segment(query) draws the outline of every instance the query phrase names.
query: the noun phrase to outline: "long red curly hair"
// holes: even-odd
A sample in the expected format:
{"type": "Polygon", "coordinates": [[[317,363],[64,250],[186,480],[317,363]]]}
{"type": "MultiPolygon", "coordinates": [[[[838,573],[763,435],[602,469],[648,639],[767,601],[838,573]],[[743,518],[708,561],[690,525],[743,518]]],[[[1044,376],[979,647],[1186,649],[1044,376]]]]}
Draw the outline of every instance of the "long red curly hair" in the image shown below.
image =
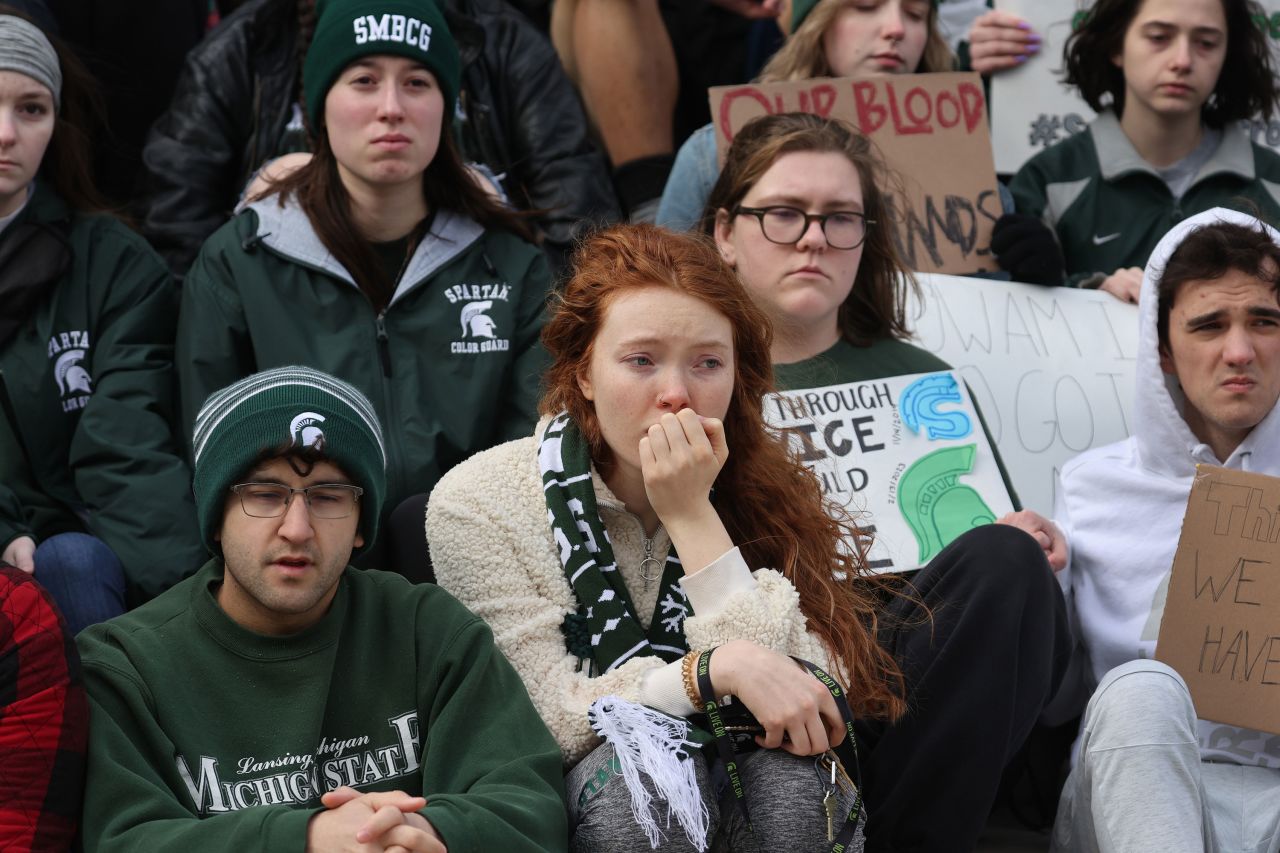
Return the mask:
{"type": "Polygon", "coordinates": [[[612,459],[591,403],[583,396],[578,379],[587,372],[595,339],[612,299],[624,291],[653,286],[670,287],[706,302],[729,320],[733,328],[734,390],[723,424],[730,453],[716,480],[713,503],[733,541],[739,545],[749,565],[776,568],[795,586],[809,630],[821,638],[858,715],[894,719],[905,711],[903,677],[895,660],[877,643],[879,581],[865,566],[866,538],[844,513],[827,505],[815,476],[798,462],[786,445],[764,423],[762,401],[774,389],[770,350],[773,333],[768,319],[753,303],[733,272],[706,237],[676,233],[650,225],[619,225],[595,234],[582,243],[574,255],[572,277],[554,299],[552,315],[542,332],[542,342],[553,358],[540,407],[544,415],[567,411],[583,431],[598,469],[608,472],[612,459]]]}

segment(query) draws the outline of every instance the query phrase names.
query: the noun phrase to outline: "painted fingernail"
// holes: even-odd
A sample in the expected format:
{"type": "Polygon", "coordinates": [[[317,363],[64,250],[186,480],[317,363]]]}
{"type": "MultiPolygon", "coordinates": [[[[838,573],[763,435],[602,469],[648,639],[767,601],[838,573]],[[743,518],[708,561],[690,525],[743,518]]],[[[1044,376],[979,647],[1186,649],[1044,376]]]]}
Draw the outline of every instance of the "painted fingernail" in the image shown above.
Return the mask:
{"type": "Polygon", "coordinates": [[[1029,57],[1025,54],[1021,54],[1013,58],[1014,62],[1020,64],[1025,62],[1029,57]]]}
{"type": "Polygon", "coordinates": [[[1027,39],[1028,43],[1033,44],[1040,44],[1042,41],[1042,37],[1037,34],[1032,34],[1027,39]]]}
{"type": "Polygon", "coordinates": [[[1027,30],[1031,30],[1032,28],[1029,22],[1024,21],[1020,21],[1016,26],[1020,29],[1027,30]]]}
{"type": "Polygon", "coordinates": [[[1040,51],[1042,46],[1037,43],[1028,45],[1026,49],[1027,54],[1035,54],[1040,51]]]}

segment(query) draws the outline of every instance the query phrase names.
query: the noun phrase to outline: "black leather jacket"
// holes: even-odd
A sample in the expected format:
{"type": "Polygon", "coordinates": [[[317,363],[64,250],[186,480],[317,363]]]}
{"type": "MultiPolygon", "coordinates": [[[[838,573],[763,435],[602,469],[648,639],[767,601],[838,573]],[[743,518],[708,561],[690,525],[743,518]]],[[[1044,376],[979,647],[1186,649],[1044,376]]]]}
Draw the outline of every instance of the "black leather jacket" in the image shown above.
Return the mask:
{"type": "MultiPolygon", "coordinates": [[[[267,160],[300,146],[300,132],[286,130],[294,113],[298,61],[295,0],[249,0],[190,53],[169,109],[152,127],[143,155],[147,175],[143,232],[181,276],[206,238],[227,220],[248,179],[267,160]]],[[[534,221],[554,271],[561,269],[579,223],[611,222],[620,216],[604,156],[592,138],[583,108],[548,39],[503,0],[444,0],[443,8],[464,62],[459,102],[466,117],[454,122],[465,159],[484,163],[497,174],[516,208],[544,210],[534,221]]]]}

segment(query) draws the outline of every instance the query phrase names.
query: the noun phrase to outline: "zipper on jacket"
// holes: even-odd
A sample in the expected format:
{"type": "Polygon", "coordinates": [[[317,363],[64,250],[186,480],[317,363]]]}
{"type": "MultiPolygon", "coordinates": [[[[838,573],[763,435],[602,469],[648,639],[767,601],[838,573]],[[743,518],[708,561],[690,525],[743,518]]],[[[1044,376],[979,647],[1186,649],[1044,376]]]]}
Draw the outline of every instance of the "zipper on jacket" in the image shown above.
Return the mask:
{"type": "Polygon", "coordinates": [[[661,578],[664,568],[653,555],[654,539],[646,536],[643,540],[644,556],[641,563],[640,573],[644,583],[644,590],[648,591],[650,583],[661,578]]]}
{"type": "Polygon", "coordinates": [[[376,334],[380,359],[384,376],[389,378],[392,374],[389,347],[389,338],[385,323],[385,309],[376,315],[376,334]]]}

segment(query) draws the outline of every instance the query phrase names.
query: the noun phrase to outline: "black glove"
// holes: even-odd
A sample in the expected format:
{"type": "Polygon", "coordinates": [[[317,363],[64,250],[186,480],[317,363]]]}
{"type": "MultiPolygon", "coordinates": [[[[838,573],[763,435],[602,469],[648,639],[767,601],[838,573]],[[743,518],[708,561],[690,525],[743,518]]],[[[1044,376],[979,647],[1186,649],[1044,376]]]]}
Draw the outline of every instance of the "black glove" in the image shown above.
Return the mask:
{"type": "Polygon", "coordinates": [[[1029,214],[1004,214],[995,224],[990,245],[1000,266],[1009,272],[1014,281],[1045,285],[1063,285],[1065,276],[1065,264],[1063,254],[1055,234],[1043,221],[1029,214]]]}

